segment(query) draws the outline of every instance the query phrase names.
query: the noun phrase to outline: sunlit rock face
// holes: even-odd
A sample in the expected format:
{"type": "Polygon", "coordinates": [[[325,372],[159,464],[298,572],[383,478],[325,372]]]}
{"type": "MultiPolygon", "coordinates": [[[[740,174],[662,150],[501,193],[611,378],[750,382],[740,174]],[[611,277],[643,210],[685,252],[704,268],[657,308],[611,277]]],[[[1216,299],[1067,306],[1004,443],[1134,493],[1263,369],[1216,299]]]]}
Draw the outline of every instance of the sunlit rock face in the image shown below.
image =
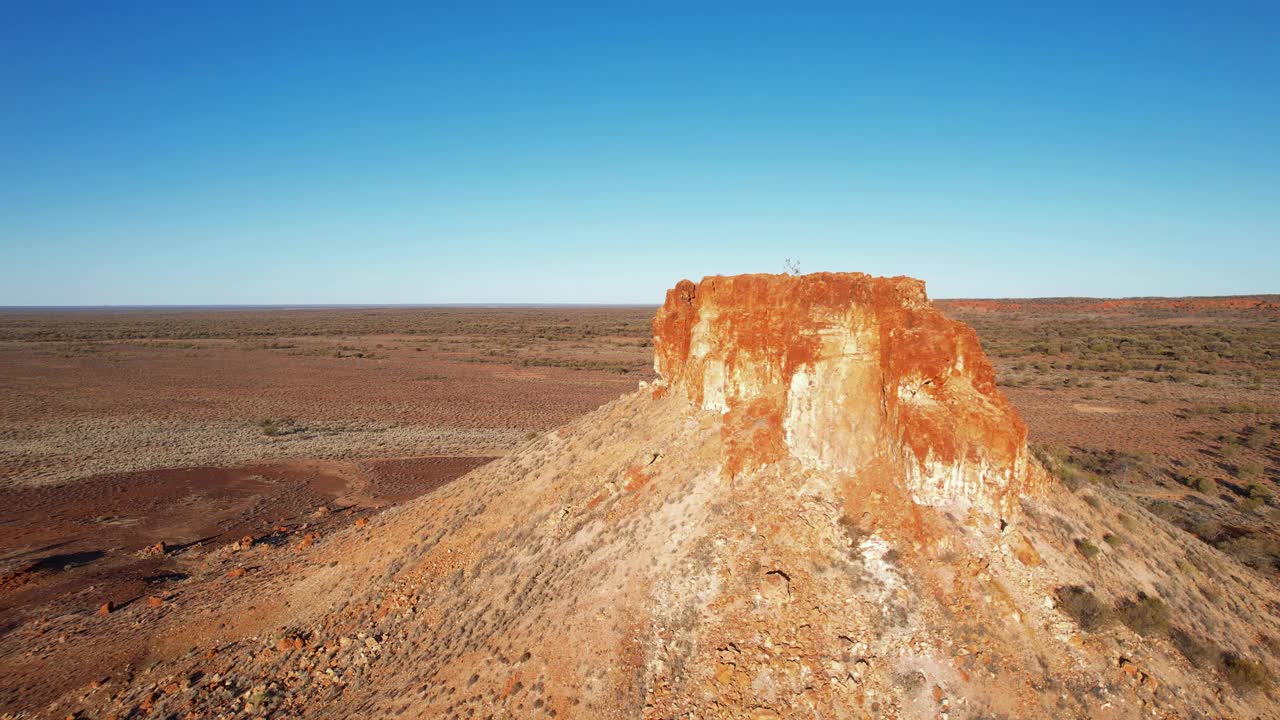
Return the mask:
{"type": "Polygon", "coordinates": [[[929,303],[922,281],[904,277],[882,278],[856,273],[820,273],[802,276],[765,274],[709,277],[696,284],[686,280],[670,290],[654,321],[655,367],[668,386],[702,408],[723,413],[728,476],[792,456],[806,466],[889,483],[902,482],[917,502],[935,506],[966,506],[1002,516],[1014,514],[1020,494],[1037,490],[1043,473],[1028,460],[1025,425],[995,385],[994,372],[972,328],[949,319],[929,303]]]}

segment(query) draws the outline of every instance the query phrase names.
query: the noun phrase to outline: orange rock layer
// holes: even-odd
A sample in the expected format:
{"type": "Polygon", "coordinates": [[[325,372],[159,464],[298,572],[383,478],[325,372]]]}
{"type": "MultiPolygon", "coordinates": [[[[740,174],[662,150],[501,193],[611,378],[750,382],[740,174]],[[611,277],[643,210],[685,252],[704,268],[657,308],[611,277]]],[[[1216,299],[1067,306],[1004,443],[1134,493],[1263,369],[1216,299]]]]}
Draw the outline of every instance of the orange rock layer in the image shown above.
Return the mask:
{"type": "Polygon", "coordinates": [[[856,273],[822,273],[800,276],[765,274],[709,277],[696,284],[686,280],[670,290],[654,321],[655,369],[672,390],[686,393],[692,403],[724,414],[723,436],[727,453],[725,472],[731,475],[793,456],[805,465],[852,475],[888,473],[900,477],[916,501],[935,506],[967,505],[1003,516],[1016,512],[1017,497],[1040,487],[1042,472],[1028,460],[1025,425],[995,385],[994,372],[972,328],[947,318],[930,304],[921,281],[904,277],[882,278],[856,273]]]}

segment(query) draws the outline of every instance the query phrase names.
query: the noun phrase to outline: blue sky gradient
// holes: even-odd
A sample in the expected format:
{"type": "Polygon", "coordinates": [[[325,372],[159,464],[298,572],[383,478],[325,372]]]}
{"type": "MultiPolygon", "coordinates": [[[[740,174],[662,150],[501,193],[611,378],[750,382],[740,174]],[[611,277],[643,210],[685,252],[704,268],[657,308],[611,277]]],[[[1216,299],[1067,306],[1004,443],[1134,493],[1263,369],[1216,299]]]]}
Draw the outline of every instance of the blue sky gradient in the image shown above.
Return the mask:
{"type": "Polygon", "coordinates": [[[312,3],[261,9],[258,3],[6,3],[0,17],[0,305],[516,302],[655,302],[681,276],[781,270],[790,256],[805,270],[851,270],[922,277],[935,297],[1115,296],[1280,293],[1280,3],[1129,4],[959,3],[807,6],[740,3],[691,10],[688,3],[605,10],[598,3],[556,6],[412,3],[373,10],[312,3]]]}

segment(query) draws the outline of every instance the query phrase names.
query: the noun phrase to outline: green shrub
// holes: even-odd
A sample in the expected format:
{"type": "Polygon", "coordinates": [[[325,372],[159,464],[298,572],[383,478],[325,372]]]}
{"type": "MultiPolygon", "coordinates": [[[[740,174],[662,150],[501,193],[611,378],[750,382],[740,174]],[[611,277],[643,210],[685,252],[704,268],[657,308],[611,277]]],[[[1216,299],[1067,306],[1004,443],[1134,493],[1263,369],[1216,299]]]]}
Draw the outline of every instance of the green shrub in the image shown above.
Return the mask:
{"type": "Polygon", "coordinates": [[[1219,669],[1236,690],[1243,693],[1266,688],[1271,684],[1270,676],[1265,667],[1260,663],[1243,657],[1233,652],[1228,651],[1222,653],[1219,660],[1219,669]]]}
{"type": "Polygon", "coordinates": [[[1206,668],[1212,666],[1217,660],[1219,656],[1219,651],[1210,644],[1199,639],[1179,628],[1172,628],[1168,634],[1174,645],[1193,667],[1200,668],[1206,668]]]}
{"type": "Polygon", "coordinates": [[[1035,445],[1032,449],[1033,454],[1045,468],[1048,472],[1065,485],[1070,491],[1075,492],[1089,482],[1088,476],[1081,470],[1070,462],[1068,458],[1070,451],[1060,446],[1035,445]]]}
{"type": "Polygon", "coordinates": [[[1184,522],[1178,523],[1183,529],[1207,543],[1213,544],[1225,533],[1222,524],[1214,518],[1196,517],[1188,517],[1184,522]]]}
{"type": "Polygon", "coordinates": [[[1113,450],[1102,450],[1083,448],[1073,449],[1066,459],[1069,463],[1092,475],[1107,479],[1113,482],[1119,480],[1153,480],[1161,474],[1152,457],[1143,453],[1131,453],[1113,450]]]}
{"type": "Polygon", "coordinates": [[[1264,485],[1253,483],[1247,487],[1248,498],[1259,498],[1265,502],[1273,499],[1274,493],[1272,489],[1264,485]]]}
{"type": "Polygon", "coordinates": [[[1122,623],[1140,635],[1145,637],[1157,634],[1162,634],[1168,631],[1170,617],[1167,605],[1158,598],[1140,595],[1136,600],[1123,602],[1117,609],[1117,613],[1122,623]]]}
{"type": "Polygon", "coordinates": [[[262,434],[268,436],[277,436],[286,434],[290,431],[285,427],[293,422],[288,420],[264,419],[258,422],[258,426],[262,434]]]}
{"type": "Polygon", "coordinates": [[[1176,524],[1182,515],[1180,508],[1176,505],[1170,502],[1162,500],[1157,500],[1150,505],[1148,509],[1152,514],[1170,523],[1176,524]]]}
{"type": "Polygon", "coordinates": [[[1189,476],[1187,479],[1187,484],[1198,492],[1205,494],[1216,494],[1217,490],[1217,484],[1213,479],[1200,476],[1189,476]]]}
{"type": "Polygon", "coordinates": [[[1067,586],[1059,588],[1056,592],[1057,608],[1074,620],[1081,629],[1086,632],[1094,632],[1111,623],[1114,619],[1111,609],[1095,597],[1091,592],[1080,586],[1067,586]]]}
{"type": "Polygon", "coordinates": [[[1273,435],[1268,431],[1259,426],[1252,426],[1243,439],[1243,444],[1252,449],[1257,450],[1263,449],[1272,443],[1273,435]]]}
{"type": "Polygon", "coordinates": [[[1101,552],[1097,546],[1087,539],[1081,539],[1075,540],[1075,547],[1085,558],[1092,559],[1101,552]]]}
{"type": "Polygon", "coordinates": [[[1280,571],[1280,540],[1266,532],[1252,532],[1216,543],[1217,548],[1247,565],[1256,569],[1271,572],[1280,571]]]}
{"type": "Polygon", "coordinates": [[[1256,479],[1260,477],[1264,469],[1262,464],[1256,461],[1246,461],[1241,463],[1237,466],[1235,475],[1241,479],[1250,480],[1256,479]]]}

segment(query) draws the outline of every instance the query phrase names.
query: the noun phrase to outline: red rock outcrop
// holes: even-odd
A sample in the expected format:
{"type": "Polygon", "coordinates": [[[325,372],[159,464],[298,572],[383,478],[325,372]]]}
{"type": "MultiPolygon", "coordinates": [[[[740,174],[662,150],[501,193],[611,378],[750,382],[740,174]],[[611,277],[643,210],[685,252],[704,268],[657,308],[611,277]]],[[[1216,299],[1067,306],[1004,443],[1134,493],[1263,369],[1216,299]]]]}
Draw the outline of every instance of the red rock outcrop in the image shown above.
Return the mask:
{"type": "Polygon", "coordinates": [[[697,284],[684,280],[671,289],[654,322],[655,369],[670,386],[704,409],[724,412],[723,437],[728,455],[725,471],[731,475],[792,456],[805,465],[848,474],[887,473],[900,477],[917,501],[931,506],[970,503],[1000,516],[1015,512],[1019,495],[1038,489],[1043,473],[1028,460],[1025,425],[995,385],[994,372],[972,328],[947,318],[930,304],[921,281],[904,277],[882,278],[856,273],[820,273],[802,276],[764,274],[709,277],[697,284]]]}

